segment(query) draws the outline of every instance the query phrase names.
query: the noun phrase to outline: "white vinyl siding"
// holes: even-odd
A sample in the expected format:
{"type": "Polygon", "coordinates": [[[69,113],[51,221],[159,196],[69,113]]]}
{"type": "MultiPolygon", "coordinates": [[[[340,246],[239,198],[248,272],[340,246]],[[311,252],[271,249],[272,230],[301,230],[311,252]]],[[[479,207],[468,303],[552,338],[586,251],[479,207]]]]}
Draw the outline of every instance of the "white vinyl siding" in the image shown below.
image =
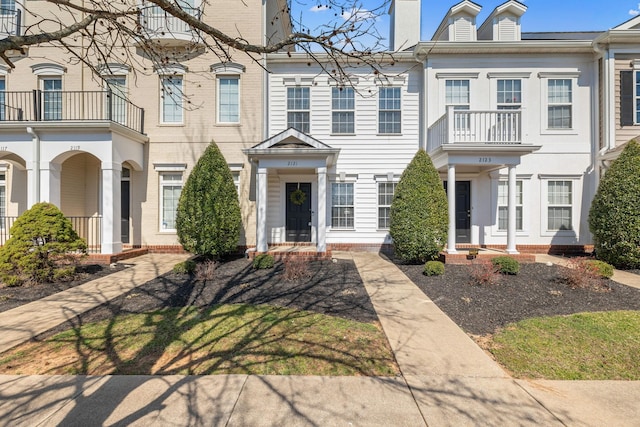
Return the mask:
{"type": "Polygon", "coordinates": [[[175,222],[179,198],[183,187],[183,175],[179,172],[168,172],[160,174],[160,227],[161,231],[175,231],[176,227],[175,222]]]}
{"type": "Polygon", "coordinates": [[[353,183],[332,183],[331,192],[331,199],[332,203],[331,208],[331,227],[337,229],[354,229],[354,187],[353,183]]]}
{"type": "Polygon", "coordinates": [[[291,127],[305,133],[310,133],[310,88],[306,87],[287,87],[287,127],[291,127]]]}
{"type": "Polygon", "coordinates": [[[239,91],[239,77],[220,77],[218,80],[218,123],[239,123],[239,104],[240,100],[239,91]]]}
{"type": "Polygon", "coordinates": [[[572,83],[572,79],[548,79],[548,112],[547,123],[549,129],[572,129],[572,124],[573,106],[572,83]]]}
{"type": "Polygon", "coordinates": [[[332,134],[355,134],[355,98],[354,89],[347,87],[332,87],[332,134]]]}
{"type": "Polygon", "coordinates": [[[547,230],[572,230],[573,211],[572,200],[572,181],[554,181],[548,181],[547,203],[548,219],[547,230]]]}
{"type": "Polygon", "coordinates": [[[179,124],[183,122],[183,80],[181,76],[173,76],[169,77],[162,77],[161,94],[161,119],[162,123],[171,124],[179,124]]]}
{"type": "Polygon", "coordinates": [[[401,110],[401,88],[397,87],[381,87],[379,91],[379,111],[378,132],[381,134],[401,134],[401,121],[402,117],[401,110]]]}

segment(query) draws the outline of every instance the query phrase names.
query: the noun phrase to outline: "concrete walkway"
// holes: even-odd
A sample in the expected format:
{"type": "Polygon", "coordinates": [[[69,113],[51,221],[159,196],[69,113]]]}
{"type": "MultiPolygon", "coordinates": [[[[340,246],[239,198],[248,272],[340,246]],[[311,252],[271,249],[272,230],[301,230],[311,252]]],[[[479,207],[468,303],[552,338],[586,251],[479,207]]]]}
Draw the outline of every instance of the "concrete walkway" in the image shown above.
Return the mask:
{"type": "MultiPolygon", "coordinates": [[[[572,426],[637,425],[640,418],[640,382],[603,382],[515,381],[497,366],[493,361],[396,267],[376,254],[362,253],[339,253],[339,257],[352,258],[357,266],[400,366],[403,375],[395,378],[262,376],[231,375],[225,376],[0,376],[0,426],[189,425],[252,426],[510,426],[567,425],[572,426]]],[[[85,299],[100,299],[105,291],[104,285],[95,290],[99,297],[86,293],[85,299]]],[[[130,286],[143,280],[140,272],[125,281],[130,286]]],[[[67,316],[81,309],[77,307],[63,313],[67,316]]],[[[32,322],[26,319],[22,329],[32,322]]],[[[127,291],[123,282],[120,292],[127,291]]]]}

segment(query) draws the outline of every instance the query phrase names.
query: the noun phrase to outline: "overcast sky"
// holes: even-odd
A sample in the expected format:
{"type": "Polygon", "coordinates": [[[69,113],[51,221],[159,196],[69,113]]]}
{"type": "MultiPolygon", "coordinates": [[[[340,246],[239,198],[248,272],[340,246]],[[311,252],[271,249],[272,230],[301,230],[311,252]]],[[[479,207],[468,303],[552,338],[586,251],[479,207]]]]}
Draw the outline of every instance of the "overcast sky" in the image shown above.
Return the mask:
{"type": "MultiPolygon", "coordinates": [[[[522,30],[526,32],[547,31],[597,31],[606,30],[622,23],[640,13],[640,4],[637,0],[633,1],[625,0],[522,0],[529,8],[522,18],[522,30]]],[[[422,0],[422,23],[421,40],[429,40],[449,8],[459,1],[435,0],[422,0]]],[[[321,23],[326,22],[335,16],[335,11],[331,11],[324,8],[318,8],[318,0],[294,0],[294,16],[302,16],[305,23],[312,29],[321,23]]],[[[478,27],[495,7],[507,0],[480,0],[475,2],[482,6],[482,10],[477,18],[478,27]]],[[[378,30],[384,37],[388,37],[389,25],[388,14],[378,20],[377,25],[378,30]]],[[[371,9],[381,4],[381,0],[363,0],[362,4],[364,9],[371,9]]]]}

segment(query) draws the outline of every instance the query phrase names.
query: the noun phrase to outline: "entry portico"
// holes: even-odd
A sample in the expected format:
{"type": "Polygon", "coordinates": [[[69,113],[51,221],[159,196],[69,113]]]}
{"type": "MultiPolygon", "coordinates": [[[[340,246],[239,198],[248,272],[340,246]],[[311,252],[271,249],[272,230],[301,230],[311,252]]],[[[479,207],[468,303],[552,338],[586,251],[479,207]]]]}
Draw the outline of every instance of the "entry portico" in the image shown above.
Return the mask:
{"type": "Polygon", "coordinates": [[[293,128],[290,128],[251,148],[242,150],[248,157],[255,171],[255,194],[257,209],[256,252],[267,252],[269,243],[276,244],[306,242],[315,243],[318,253],[326,253],[327,205],[327,175],[335,163],[340,150],[331,147],[293,128]]]}

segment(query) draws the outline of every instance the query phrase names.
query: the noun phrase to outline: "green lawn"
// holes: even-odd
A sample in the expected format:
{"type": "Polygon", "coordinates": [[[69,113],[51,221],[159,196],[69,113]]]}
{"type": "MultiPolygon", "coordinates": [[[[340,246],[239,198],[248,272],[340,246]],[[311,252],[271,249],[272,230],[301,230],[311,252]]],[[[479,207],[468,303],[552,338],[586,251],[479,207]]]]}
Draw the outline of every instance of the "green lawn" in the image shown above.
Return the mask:
{"type": "Polygon", "coordinates": [[[517,378],[540,378],[562,380],[640,380],[640,311],[615,311],[611,312],[581,313],[568,316],[562,316],[528,319],[509,326],[494,336],[490,350],[498,361],[517,378]]]}
{"type": "Polygon", "coordinates": [[[239,305],[226,305],[207,309],[168,309],[145,314],[123,315],[63,332],[49,338],[42,342],[25,344],[3,355],[0,359],[0,373],[27,374],[266,374],[301,375],[369,375],[382,376],[395,375],[398,370],[384,333],[376,324],[356,322],[309,312],[265,306],[239,305]]]}

